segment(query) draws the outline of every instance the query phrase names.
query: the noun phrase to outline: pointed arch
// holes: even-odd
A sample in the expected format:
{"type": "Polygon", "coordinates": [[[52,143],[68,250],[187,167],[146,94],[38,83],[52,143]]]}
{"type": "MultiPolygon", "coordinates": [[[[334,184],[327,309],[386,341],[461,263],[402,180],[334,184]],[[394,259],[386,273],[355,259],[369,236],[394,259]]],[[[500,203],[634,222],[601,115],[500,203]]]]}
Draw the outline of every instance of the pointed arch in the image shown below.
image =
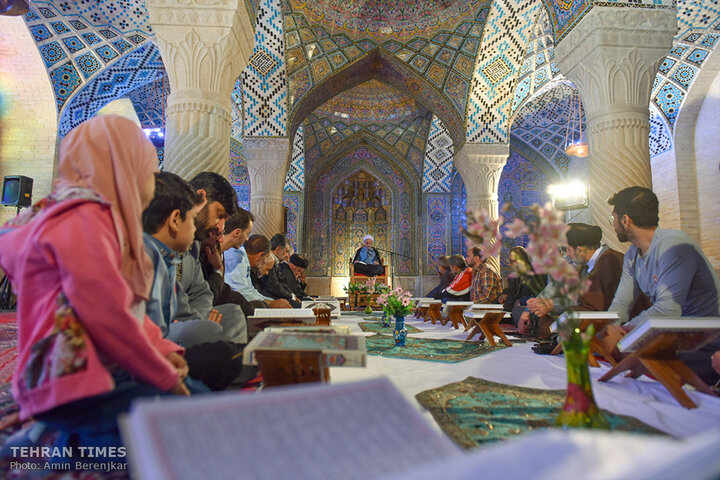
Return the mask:
{"type": "Polygon", "coordinates": [[[377,80],[406,94],[441,119],[451,133],[456,150],[461,148],[465,140],[463,120],[444,94],[438,90],[423,76],[382,48],[375,48],[353,63],[317,84],[309,91],[291,109],[288,134],[292,136],[308,115],[323,103],[337,95],[369,80],[377,80]]]}

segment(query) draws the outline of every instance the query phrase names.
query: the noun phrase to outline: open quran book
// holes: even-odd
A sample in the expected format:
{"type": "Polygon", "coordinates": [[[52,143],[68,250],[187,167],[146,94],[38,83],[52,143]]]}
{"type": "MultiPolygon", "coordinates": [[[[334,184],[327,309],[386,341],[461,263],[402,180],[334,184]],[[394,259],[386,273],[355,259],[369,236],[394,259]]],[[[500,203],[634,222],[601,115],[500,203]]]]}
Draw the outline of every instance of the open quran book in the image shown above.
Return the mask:
{"type": "Polygon", "coordinates": [[[258,363],[253,352],[260,350],[299,350],[320,351],[325,356],[325,366],[355,366],[362,367],[366,366],[367,353],[365,339],[362,335],[351,335],[331,334],[327,332],[269,331],[265,330],[259,333],[246,347],[243,352],[243,363],[247,365],[258,363]]]}
{"type": "Polygon", "coordinates": [[[341,312],[340,301],[332,299],[334,300],[324,300],[306,301],[302,301],[302,309],[310,309],[311,311],[315,308],[329,308],[331,317],[341,317],[341,312]]]}
{"type": "Polygon", "coordinates": [[[257,308],[252,316],[246,318],[249,336],[253,336],[264,329],[269,326],[281,324],[316,324],[316,317],[314,313],[311,309],[263,309],[257,308]]]}
{"type": "Polygon", "coordinates": [[[694,351],[715,339],[720,335],[720,317],[678,317],[674,318],[649,318],[637,326],[618,342],[619,351],[628,352],[637,350],[660,334],[667,333],[679,333],[676,344],[678,351],[694,351]]]}
{"type": "Polygon", "coordinates": [[[153,480],[266,479],[316,480],[321,479],[366,480],[420,468],[424,463],[460,455],[460,450],[423,417],[386,378],[333,386],[317,384],[269,389],[256,394],[227,393],[186,398],[170,397],[136,402],[127,416],[120,421],[123,440],[129,451],[130,468],[134,478],[153,480]]]}

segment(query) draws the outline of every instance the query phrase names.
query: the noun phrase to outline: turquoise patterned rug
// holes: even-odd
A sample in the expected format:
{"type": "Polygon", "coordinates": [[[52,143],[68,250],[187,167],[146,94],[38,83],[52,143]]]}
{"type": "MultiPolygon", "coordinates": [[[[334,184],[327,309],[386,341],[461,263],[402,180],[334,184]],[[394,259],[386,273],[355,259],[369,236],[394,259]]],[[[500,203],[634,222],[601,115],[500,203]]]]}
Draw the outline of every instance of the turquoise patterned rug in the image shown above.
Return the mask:
{"type": "MultiPolygon", "coordinates": [[[[373,321],[375,322],[359,322],[358,325],[364,332],[369,332],[392,335],[394,328],[394,323],[387,327],[383,326],[381,322],[373,321]]],[[[411,325],[405,324],[408,333],[419,333],[423,331],[411,325]]]]}
{"type": "MultiPolygon", "coordinates": [[[[450,384],[434,389],[422,392],[416,395],[418,402],[430,411],[444,432],[463,448],[469,449],[499,441],[537,429],[554,427],[555,419],[563,407],[566,394],[565,390],[545,390],[504,385],[468,376],[464,381],[450,384]]],[[[620,431],[663,435],[665,434],[631,417],[618,415],[602,410],[612,429],[620,431]]]]}
{"type": "Polygon", "coordinates": [[[490,347],[478,342],[468,342],[452,340],[430,339],[407,337],[405,347],[396,347],[392,336],[379,334],[365,338],[368,354],[410,359],[454,363],[462,361],[492,352],[507,347],[490,347]]]}

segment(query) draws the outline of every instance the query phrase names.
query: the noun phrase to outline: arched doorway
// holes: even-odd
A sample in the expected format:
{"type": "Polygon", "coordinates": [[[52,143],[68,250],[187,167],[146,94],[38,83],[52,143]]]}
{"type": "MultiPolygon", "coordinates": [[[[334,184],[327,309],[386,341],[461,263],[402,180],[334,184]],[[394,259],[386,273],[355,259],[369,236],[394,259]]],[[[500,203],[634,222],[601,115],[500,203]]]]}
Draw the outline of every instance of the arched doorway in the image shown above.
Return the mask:
{"type": "Polygon", "coordinates": [[[349,259],[362,244],[363,237],[368,234],[374,237],[376,247],[386,250],[390,247],[390,236],[387,228],[392,225],[392,199],[389,191],[377,178],[364,170],[360,170],[338,184],[332,193],[331,199],[332,218],[331,222],[333,262],[332,276],[344,276],[349,274],[349,259]]]}

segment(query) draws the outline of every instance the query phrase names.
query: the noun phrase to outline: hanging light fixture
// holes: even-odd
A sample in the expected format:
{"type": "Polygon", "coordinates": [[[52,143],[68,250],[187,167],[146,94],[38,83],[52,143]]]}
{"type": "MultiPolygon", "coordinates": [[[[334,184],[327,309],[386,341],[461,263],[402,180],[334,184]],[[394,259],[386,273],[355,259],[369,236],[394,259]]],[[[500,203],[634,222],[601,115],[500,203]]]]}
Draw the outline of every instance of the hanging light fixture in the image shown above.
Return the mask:
{"type": "Polygon", "coordinates": [[[565,141],[565,151],[568,156],[573,156],[583,158],[588,156],[589,149],[588,145],[583,138],[582,115],[582,111],[579,94],[578,90],[573,90],[570,103],[565,141]]]}

